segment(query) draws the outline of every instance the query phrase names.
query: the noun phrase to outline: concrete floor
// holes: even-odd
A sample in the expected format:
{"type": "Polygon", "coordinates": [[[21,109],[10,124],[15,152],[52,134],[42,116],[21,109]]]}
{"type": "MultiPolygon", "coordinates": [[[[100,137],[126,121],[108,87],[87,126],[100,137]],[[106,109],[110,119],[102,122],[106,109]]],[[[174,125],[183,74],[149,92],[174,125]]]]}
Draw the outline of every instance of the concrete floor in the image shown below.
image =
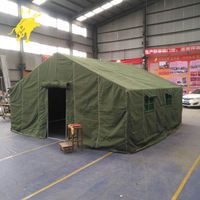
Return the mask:
{"type": "MultiPolygon", "coordinates": [[[[0,120],[0,199],[5,200],[19,200],[33,194],[31,199],[44,200],[110,200],[170,200],[179,186],[196,159],[200,154],[200,109],[184,109],[183,114],[183,123],[175,133],[162,142],[135,154],[119,154],[115,153],[97,162],[92,162],[108,152],[87,149],[70,154],[65,155],[59,151],[57,141],[52,139],[47,139],[43,140],[17,135],[9,131],[10,127],[10,121],[0,120]],[[70,177],[66,177],[62,182],[62,178],[70,174],[70,177]]],[[[200,166],[197,166],[184,187],[179,196],[178,200],[199,200],[200,179],[200,166]]]]}

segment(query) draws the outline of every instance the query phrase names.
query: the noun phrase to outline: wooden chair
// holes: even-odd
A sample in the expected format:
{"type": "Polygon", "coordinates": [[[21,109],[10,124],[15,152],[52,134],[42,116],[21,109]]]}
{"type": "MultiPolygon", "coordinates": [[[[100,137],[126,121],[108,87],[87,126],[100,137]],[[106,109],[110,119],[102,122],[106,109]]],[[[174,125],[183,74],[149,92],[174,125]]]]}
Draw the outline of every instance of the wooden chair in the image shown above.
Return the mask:
{"type": "Polygon", "coordinates": [[[69,152],[73,152],[74,150],[74,145],[78,145],[77,146],[82,148],[83,146],[83,132],[82,125],[80,124],[70,124],[68,125],[67,126],[68,133],[67,136],[67,141],[60,142],[59,144],[60,150],[64,152],[65,153],[69,152]]]}
{"type": "Polygon", "coordinates": [[[72,143],[72,145],[77,145],[77,146],[82,148],[83,146],[83,132],[82,125],[80,124],[68,124],[67,129],[68,127],[67,138],[68,136],[68,141],[71,141],[72,143]]]}

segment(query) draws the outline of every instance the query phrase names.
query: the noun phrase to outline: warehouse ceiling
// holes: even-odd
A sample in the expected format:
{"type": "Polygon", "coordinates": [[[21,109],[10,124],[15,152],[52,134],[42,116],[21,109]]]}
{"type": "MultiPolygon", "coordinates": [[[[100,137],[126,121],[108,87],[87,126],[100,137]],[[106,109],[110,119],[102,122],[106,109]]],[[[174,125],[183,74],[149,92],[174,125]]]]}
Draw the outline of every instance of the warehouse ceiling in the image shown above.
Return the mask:
{"type": "MultiPolygon", "coordinates": [[[[84,14],[108,2],[110,2],[110,0],[48,0],[43,4],[40,6],[45,9],[46,9],[64,16],[69,19],[74,20],[84,14]]],[[[91,25],[101,25],[108,22],[113,20],[118,17],[128,14],[133,11],[145,7],[147,1],[148,5],[154,3],[159,0],[124,0],[123,2],[90,18],[84,21],[84,23],[91,25]]]]}

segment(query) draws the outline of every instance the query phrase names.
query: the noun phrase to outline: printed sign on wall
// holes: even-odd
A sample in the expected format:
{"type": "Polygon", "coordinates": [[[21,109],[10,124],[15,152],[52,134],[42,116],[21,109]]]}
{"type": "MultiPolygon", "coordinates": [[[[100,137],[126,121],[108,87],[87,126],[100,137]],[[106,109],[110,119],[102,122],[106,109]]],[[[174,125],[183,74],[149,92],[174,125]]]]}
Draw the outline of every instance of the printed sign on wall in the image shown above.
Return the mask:
{"type": "Polygon", "coordinates": [[[191,55],[167,56],[151,56],[148,60],[148,68],[149,72],[150,72],[168,80],[174,83],[183,87],[183,91],[184,93],[188,93],[198,88],[200,88],[200,54],[193,55],[189,54],[191,55]]]}

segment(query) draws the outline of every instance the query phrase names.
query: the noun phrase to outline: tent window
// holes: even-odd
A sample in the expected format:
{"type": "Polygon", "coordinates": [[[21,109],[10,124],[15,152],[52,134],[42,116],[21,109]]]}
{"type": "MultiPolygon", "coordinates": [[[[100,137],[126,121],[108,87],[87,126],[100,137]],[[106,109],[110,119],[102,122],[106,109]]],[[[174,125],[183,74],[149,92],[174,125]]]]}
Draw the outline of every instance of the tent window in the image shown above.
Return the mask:
{"type": "Polygon", "coordinates": [[[166,105],[172,105],[172,95],[166,94],[165,93],[166,105]]]}
{"type": "Polygon", "coordinates": [[[144,110],[145,112],[149,112],[154,111],[154,97],[150,97],[146,96],[144,98],[144,110]]]}

